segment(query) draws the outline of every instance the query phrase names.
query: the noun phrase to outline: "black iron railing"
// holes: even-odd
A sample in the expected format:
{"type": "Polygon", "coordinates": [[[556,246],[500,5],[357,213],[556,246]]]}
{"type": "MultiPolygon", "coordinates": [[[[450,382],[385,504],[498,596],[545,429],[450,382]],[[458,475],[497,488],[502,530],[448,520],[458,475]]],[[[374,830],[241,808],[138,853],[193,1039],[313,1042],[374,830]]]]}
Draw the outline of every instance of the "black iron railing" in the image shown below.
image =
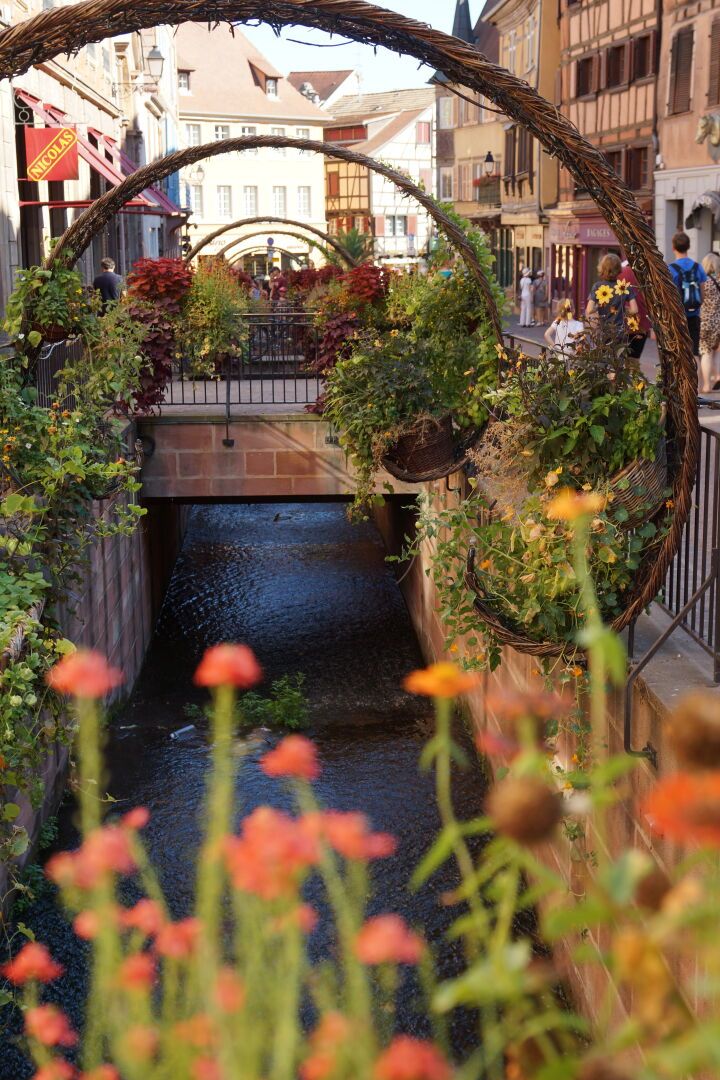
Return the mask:
{"type": "MultiPolygon", "coordinates": [[[[75,365],[83,358],[83,344],[81,338],[74,338],[43,346],[35,364],[34,373],[34,383],[37,394],[37,404],[44,408],[49,408],[54,401],[58,400],[60,389],[58,378],[60,372],[70,365],[75,365]]],[[[73,395],[65,395],[60,402],[63,408],[73,409],[76,403],[73,395]]]]}

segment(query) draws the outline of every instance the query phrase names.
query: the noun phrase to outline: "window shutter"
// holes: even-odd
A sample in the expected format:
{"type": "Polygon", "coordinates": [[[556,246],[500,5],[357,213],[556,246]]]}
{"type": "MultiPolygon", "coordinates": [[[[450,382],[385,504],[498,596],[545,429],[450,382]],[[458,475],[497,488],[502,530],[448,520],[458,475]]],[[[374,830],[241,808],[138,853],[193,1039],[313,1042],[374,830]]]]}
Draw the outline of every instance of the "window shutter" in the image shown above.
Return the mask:
{"type": "Polygon", "coordinates": [[[676,114],[685,112],[690,110],[691,97],[690,95],[693,47],[693,28],[685,28],[678,32],[672,42],[670,78],[670,92],[669,113],[676,114]]]}
{"type": "Polygon", "coordinates": [[[385,217],[381,215],[377,215],[375,218],[375,236],[385,236],[385,217]]]}
{"type": "Polygon", "coordinates": [[[418,219],[416,215],[408,215],[407,222],[407,231],[408,235],[416,236],[417,234],[418,219]]]}
{"type": "Polygon", "coordinates": [[[657,74],[658,70],[658,50],[659,38],[657,30],[653,30],[650,34],[649,49],[649,74],[657,74]]]}
{"type": "Polygon", "coordinates": [[[708,105],[716,105],[720,104],[720,18],[716,18],[712,21],[710,40],[710,55],[708,101],[708,105]]]}
{"type": "Polygon", "coordinates": [[[598,93],[604,86],[607,68],[607,50],[603,50],[595,55],[593,59],[591,85],[589,90],[593,93],[598,93]]]}
{"type": "Polygon", "coordinates": [[[505,177],[514,177],[515,173],[515,129],[514,127],[505,132],[505,153],[504,157],[505,163],[505,177]]]}
{"type": "Polygon", "coordinates": [[[624,85],[630,84],[631,78],[631,68],[632,42],[628,42],[623,48],[622,59],[623,69],[621,81],[624,85]]]}

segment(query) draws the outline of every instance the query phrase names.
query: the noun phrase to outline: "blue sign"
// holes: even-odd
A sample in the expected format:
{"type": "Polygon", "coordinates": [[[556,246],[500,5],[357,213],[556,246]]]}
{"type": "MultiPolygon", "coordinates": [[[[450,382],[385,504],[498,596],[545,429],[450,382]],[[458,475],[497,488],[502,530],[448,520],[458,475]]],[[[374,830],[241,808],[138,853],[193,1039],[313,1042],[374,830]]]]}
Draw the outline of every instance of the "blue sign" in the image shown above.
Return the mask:
{"type": "Polygon", "coordinates": [[[268,247],[272,247],[274,244],[274,240],[271,236],[267,239],[267,243],[268,247]]]}

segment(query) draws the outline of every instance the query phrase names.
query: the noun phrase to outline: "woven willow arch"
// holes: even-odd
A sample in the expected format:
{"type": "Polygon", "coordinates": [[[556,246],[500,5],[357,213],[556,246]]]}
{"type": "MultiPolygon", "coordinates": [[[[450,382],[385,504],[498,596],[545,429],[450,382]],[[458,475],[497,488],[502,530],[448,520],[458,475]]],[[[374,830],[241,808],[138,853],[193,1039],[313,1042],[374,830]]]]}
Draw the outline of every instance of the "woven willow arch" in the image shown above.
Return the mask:
{"type": "MultiPolygon", "coordinates": [[[[278,245],[275,245],[274,250],[280,254],[286,255],[291,260],[299,263],[301,256],[297,253],[292,252],[278,245]]],[[[245,255],[252,254],[260,251],[263,249],[256,244],[255,246],[251,246],[246,250],[240,253],[236,259],[228,262],[228,265],[233,266],[245,255]]]]}
{"type": "MultiPolygon", "coordinates": [[[[473,46],[416,21],[360,0],[83,0],[75,5],[50,9],[0,32],[0,78],[10,78],[61,53],[72,54],[89,42],[162,24],[175,25],[184,21],[241,23],[256,20],[277,27],[290,24],[319,29],[410,55],[444,74],[449,81],[486,95],[506,116],[523,125],[551,155],[560,160],[580,186],[589,191],[619,240],[644,287],[658,342],[668,403],[668,432],[671,438],[674,503],[673,519],[662,541],[643,562],[624,613],[613,624],[618,631],[632,622],[659,591],[680,541],[682,527],[690,512],[699,444],[697,408],[697,374],[684,313],[677,290],[658,249],[648,223],[630,193],[601,152],[581,136],[573,124],[523,80],[487,60],[473,46]]],[[[523,648],[528,642],[519,636],[516,647],[523,648]]]]}
{"type": "MultiPolygon", "coordinates": [[[[328,246],[332,247],[348,266],[357,266],[357,260],[333,237],[319,229],[307,223],[287,218],[272,216],[258,216],[249,218],[240,219],[226,224],[201,238],[190,251],[184,260],[187,265],[210,243],[220,236],[234,229],[256,224],[265,223],[288,225],[308,232],[321,240],[328,246]]],[[[299,232],[289,233],[281,229],[282,235],[302,236],[299,232]]],[[[227,246],[216,254],[221,254],[226,250],[227,246]]],[[[262,233],[253,233],[253,237],[262,233]]],[[[301,237],[307,242],[309,238],[301,237]]]]}
{"type": "MultiPolygon", "coordinates": [[[[229,252],[238,245],[265,235],[268,230],[256,230],[243,236],[234,238],[226,244],[212,257],[225,258],[232,266],[237,260],[234,253],[233,258],[229,258],[229,252]]],[[[319,241],[305,236],[298,232],[282,228],[273,231],[280,237],[291,237],[301,241],[318,251],[326,255],[328,249],[324,249],[319,241]]],[[[290,252],[291,257],[297,261],[298,257],[297,253],[290,252]]]]}

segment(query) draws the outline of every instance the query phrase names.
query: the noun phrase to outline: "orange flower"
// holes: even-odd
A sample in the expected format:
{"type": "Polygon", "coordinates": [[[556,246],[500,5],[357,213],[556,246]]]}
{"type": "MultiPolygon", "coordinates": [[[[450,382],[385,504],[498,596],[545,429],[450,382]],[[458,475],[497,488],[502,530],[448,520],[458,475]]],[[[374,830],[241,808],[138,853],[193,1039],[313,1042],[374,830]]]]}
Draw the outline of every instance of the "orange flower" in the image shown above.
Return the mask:
{"type": "Polygon", "coordinates": [[[98,699],[104,697],[113,689],[123,683],[124,677],[120,670],[109,666],[104,656],[96,651],[82,649],[64,657],[48,672],[47,679],[48,685],[58,693],[89,699],[98,699]]]}
{"type": "Polygon", "coordinates": [[[13,959],[0,967],[0,974],[15,985],[22,985],[28,982],[35,981],[46,983],[55,980],[62,974],[64,969],[53,960],[49,952],[45,946],[36,942],[29,942],[19,951],[13,959]]]}
{"type": "Polygon", "coordinates": [[[424,947],[422,939],[410,930],[402,918],[395,914],[385,914],[368,919],[358,933],[355,944],[355,952],[362,963],[370,965],[389,963],[415,964],[419,962],[424,947]]]}
{"type": "Polygon", "coordinates": [[[144,828],[148,823],[150,819],[150,811],[145,807],[135,807],[127,813],[121,818],[120,823],[123,827],[134,831],[144,828]]]}
{"type": "Polygon", "coordinates": [[[222,967],[218,973],[215,985],[215,998],[218,1006],[222,1012],[230,1014],[237,1012],[243,1007],[246,995],[242,981],[233,969],[229,967],[222,967]]]}
{"type": "Polygon", "coordinates": [[[402,1035],[394,1038],[390,1045],[377,1060],[374,1071],[375,1080],[450,1080],[451,1070],[447,1062],[433,1043],[402,1035]]]}
{"type": "Polygon", "coordinates": [[[335,1072],[339,1053],[342,1046],[351,1036],[352,1030],[350,1023],[341,1013],[333,1011],[323,1015],[319,1023],[310,1037],[311,1054],[300,1067],[300,1080],[325,1080],[335,1072]]]}
{"type": "Polygon", "coordinates": [[[201,1050],[210,1048],[215,1041],[215,1031],[211,1018],[205,1014],[195,1014],[195,1015],[179,1022],[174,1025],[173,1032],[178,1039],[197,1049],[201,1050]]]}
{"type": "Polygon", "coordinates": [[[114,1065],[104,1064],[80,1074],[79,1080],[121,1080],[120,1074],[114,1065]]]}
{"type": "Polygon", "coordinates": [[[76,1071],[72,1065],[63,1058],[55,1058],[39,1068],[33,1076],[32,1080],[72,1080],[76,1075],[76,1071]]]}
{"type": "Polygon", "coordinates": [[[307,904],[302,904],[293,908],[272,920],[271,924],[272,928],[278,932],[282,932],[289,927],[294,926],[300,929],[303,933],[308,934],[312,932],[317,924],[318,918],[316,910],[311,906],[307,904]]]}
{"type": "Polygon", "coordinates": [[[155,946],[158,953],[163,956],[178,959],[186,958],[193,952],[196,946],[200,929],[200,924],[198,919],[191,917],[172,923],[167,923],[160,928],[155,939],[155,946]]]}
{"type": "Polygon", "coordinates": [[[295,893],[302,877],[308,868],[317,863],[319,855],[317,837],[313,835],[305,820],[295,820],[285,813],[266,806],[260,806],[243,821],[240,836],[227,838],[225,842],[225,855],[229,873],[236,888],[270,900],[295,893]]]}
{"type": "Polygon", "coordinates": [[[285,738],[272,750],[261,759],[260,766],[263,772],[272,777],[290,776],[311,781],[316,779],[320,772],[315,746],[310,740],[301,735],[290,735],[285,738]]]}
{"type": "Polygon", "coordinates": [[[645,802],[645,810],[654,831],[664,837],[686,843],[695,842],[704,847],[720,848],[720,771],[694,774],[679,773],[659,781],[645,802]]]}
{"type": "Polygon", "coordinates": [[[607,501],[602,494],[591,492],[579,492],[567,487],[560,490],[548,505],[546,509],[547,517],[556,520],[574,521],[583,516],[596,514],[604,509],[607,501]]]}
{"type": "Polygon", "coordinates": [[[94,831],[88,835],[79,849],[74,852],[61,852],[51,858],[46,865],[46,873],[59,887],[75,887],[81,889],[90,889],[108,873],[129,874],[137,869],[132,849],[131,838],[128,830],[116,825],[109,825],[94,831]]]}
{"type": "Polygon", "coordinates": [[[132,908],[120,911],[120,924],[127,929],[136,929],[141,931],[146,937],[155,936],[166,923],[165,916],[159,904],[155,901],[144,897],[132,908]]]}
{"type": "Polygon", "coordinates": [[[372,833],[366,815],[359,812],[328,811],[318,816],[313,824],[332,848],[347,859],[372,859],[393,855],[397,847],[395,837],[386,833],[372,833]]]}
{"type": "Polygon", "coordinates": [[[222,1074],[220,1070],[220,1066],[214,1059],[208,1058],[198,1058],[193,1065],[193,1080],[222,1080],[222,1074]]]}
{"type": "Polygon", "coordinates": [[[210,648],[206,651],[195,673],[194,681],[197,685],[211,687],[226,685],[241,689],[248,689],[262,680],[262,670],[253,652],[248,646],[242,645],[221,644],[210,648]]]}
{"type": "Polygon", "coordinates": [[[148,990],[152,985],[156,976],[156,969],[154,959],[147,953],[138,953],[126,957],[120,965],[117,976],[117,984],[125,990],[148,990]]]}
{"type": "Polygon", "coordinates": [[[73,928],[76,936],[84,940],[94,940],[100,931],[101,921],[97,912],[93,910],[86,910],[78,913],[73,922],[73,928]]]}
{"type": "Polygon", "coordinates": [[[130,1055],[135,1061],[142,1062],[148,1061],[154,1057],[159,1044],[159,1038],[155,1029],[149,1026],[137,1024],[129,1027],[124,1037],[125,1047],[130,1055]]]}
{"type": "Polygon", "coordinates": [[[413,672],[405,678],[403,686],[409,692],[415,694],[435,697],[452,698],[470,691],[480,684],[480,675],[472,673],[463,672],[450,662],[439,662],[431,665],[426,669],[413,672]]]}
{"type": "Polygon", "coordinates": [[[78,1036],[70,1026],[67,1016],[55,1006],[50,1004],[37,1006],[28,1010],[25,1015],[25,1030],[28,1036],[47,1046],[74,1046],[78,1040],[78,1036]]]}

